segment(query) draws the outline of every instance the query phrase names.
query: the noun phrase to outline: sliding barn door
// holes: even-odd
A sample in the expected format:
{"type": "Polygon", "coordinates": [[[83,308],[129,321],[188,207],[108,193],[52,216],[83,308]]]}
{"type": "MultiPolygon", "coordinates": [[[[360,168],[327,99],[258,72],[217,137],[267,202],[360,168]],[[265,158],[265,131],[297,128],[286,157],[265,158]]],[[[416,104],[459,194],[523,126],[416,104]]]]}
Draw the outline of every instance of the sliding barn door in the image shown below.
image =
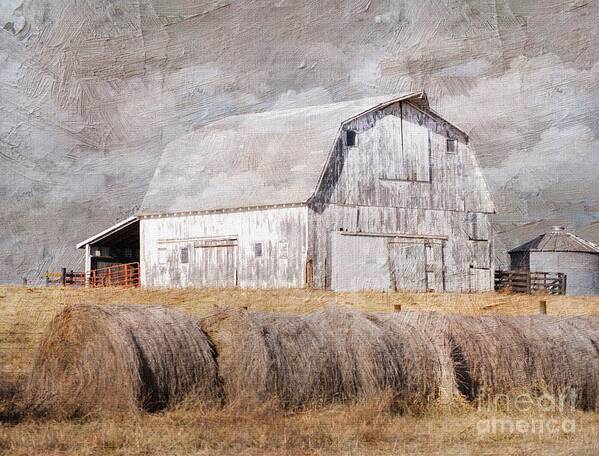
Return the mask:
{"type": "Polygon", "coordinates": [[[193,250],[193,258],[191,266],[189,279],[190,285],[198,287],[233,287],[237,285],[237,240],[211,240],[209,241],[196,241],[193,250]]]}
{"type": "Polygon", "coordinates": [[[401,291],[417,292],[444,291],[445,287],[443,242],[439,242],[420,239],[407,239],[397,238],[389,242],[389,260],[392,288],[401,291]]]}

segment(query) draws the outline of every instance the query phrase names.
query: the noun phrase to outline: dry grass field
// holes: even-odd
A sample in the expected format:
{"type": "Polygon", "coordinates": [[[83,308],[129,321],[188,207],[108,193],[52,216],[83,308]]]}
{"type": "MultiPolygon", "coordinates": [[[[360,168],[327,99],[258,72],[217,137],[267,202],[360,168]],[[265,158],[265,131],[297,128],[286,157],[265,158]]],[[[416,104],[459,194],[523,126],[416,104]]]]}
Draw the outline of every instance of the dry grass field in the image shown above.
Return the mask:
{"type": "MultiPolygon", "coordinates": [[[[208,409],[199,404],[188,404],[166,412],[63,421],[28,420],[17,423],[5,422],[0,427],[0,452],[13,455],[86,455],[265,454],[594,454],[598,454],[599,413],[550,410],[535,405],[525,410],[504,405],[482,410],[471,404],[453,403],[401,415],[394,413],[386,396],[366,402],[312,408],[294,412],[284,412],[266,404],[257,409],[247,410],[231,405],[221,409],[208,409]],[[554,424],[567,423],[567,429],[556,425],[553,430],[521,432],[528,425],[540,422],[554,424]],[[500,424],[496,432],[488,432],[488,425],[493,419],[500,424]],[[525,427],[515,430],[508,427],[523,422],[525,427]]],[[[0,370],[5,391],[26,376],[45,328],[53,316],[66,305],[76,303],[121,304],[159,304],[176,308],[193,315],[204,316],[223,305],[242,306],[258,310],[304,313],[332,304],[374,311],[393,311],[394,305],[401,304],[403,310],[436,310],[442,312],[474,315],[487,314],[512,315],[538,313],[540,296],[493,294],[435,294],[339,293],[299,290],[193,290],[79,289],[2,287],[0,291],[0,370]]],[[[599,314],[599,298],[541,297],[548,301],[548,314],[599,314]]]]}

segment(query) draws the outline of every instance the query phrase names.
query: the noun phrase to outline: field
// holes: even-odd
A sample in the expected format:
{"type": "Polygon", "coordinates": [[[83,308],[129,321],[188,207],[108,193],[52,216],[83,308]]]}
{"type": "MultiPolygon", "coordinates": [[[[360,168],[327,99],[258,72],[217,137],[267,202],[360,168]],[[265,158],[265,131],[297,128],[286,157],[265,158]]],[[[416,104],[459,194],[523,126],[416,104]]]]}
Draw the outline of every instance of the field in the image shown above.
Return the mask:
{"type": "MultiPolygon", "coordinates": [[[[482,409],[467,403],[453,403],[401,415],[394,413],[385,396],[367,402],[312,408],[292,413],[280,411],[266,404],[259,409],[243,410],[232,405],[221,409],[208,409],[199,404],[188,404],[163,413],[118,416],[70,421],[26,421],[18,423],[5,422],[0,429],[0,450],[5,454],[103,454],[128,454],[151,455],[176,454],[405,454],[598,454],[599,448],[596,437],[599,430],[599,413],[551,410],[535,405],[523,410],[510,402],[482,409]],[[551,430],[521,431],[532,423],[568,424],[551,430]],[[488,431],[491,422],[500,424],[493,432],[488,431]]],[[[53,316],[65,305],[73,303],[130,304],[158,304],[174,307],[197,316],[207,315],[222,305],[235,305],[261,310],[306,313],[330,304],[343,305],[369,311],[392,311],[398,303],[403,310],[435,310],[448,313],[513,315],[538,313],[539,299],[546,299],[548,314],[599,314],[599,299],[490,294],[434,294],[338,293],[299,290],[261,291],[239,290],[145,290],[103,289],[89,290],[0,287],[0,366],[4,391],[8,392],[26,376],[45,327],[53,316]]]]}

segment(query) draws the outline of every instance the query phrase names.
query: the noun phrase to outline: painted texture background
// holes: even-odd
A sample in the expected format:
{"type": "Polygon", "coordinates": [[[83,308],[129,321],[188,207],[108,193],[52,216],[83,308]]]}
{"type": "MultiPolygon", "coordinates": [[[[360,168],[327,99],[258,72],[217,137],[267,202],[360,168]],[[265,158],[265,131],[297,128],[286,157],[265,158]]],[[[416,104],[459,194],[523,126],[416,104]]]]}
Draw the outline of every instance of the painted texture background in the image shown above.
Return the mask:
{"type": "Polygon", "coordinates": [[[591,0],[546,1],[534,0],[379,0],[303,1],[83,0],[0,0],[0,282],[16,282],[22,275],[37,281],[46,269],[82,268],[82,256],[75,243],[137,211],[165,144],[210,121],[231,114],[306,105],[425,89],[434,108],[469,133],[498,210],[495,220],[504,245],[510,247],[528,239],[559,220],[594,241],[599,239],[599,2],[591,0]]]}

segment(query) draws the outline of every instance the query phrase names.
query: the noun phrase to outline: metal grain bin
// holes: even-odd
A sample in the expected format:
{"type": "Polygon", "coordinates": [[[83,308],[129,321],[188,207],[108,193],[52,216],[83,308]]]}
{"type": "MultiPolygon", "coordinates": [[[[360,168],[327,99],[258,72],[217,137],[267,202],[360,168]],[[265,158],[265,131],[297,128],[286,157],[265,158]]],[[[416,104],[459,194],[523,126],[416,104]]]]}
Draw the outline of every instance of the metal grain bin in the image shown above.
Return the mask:
{"type": "Polygon", "coordinates": [[[599,246],[568,232],[561,226],[555,226],[548,232],[509,251],[511,262],[511,270],[518,270],[563,273],[567,275],[566,295],[599,295],[599,246]]]}

